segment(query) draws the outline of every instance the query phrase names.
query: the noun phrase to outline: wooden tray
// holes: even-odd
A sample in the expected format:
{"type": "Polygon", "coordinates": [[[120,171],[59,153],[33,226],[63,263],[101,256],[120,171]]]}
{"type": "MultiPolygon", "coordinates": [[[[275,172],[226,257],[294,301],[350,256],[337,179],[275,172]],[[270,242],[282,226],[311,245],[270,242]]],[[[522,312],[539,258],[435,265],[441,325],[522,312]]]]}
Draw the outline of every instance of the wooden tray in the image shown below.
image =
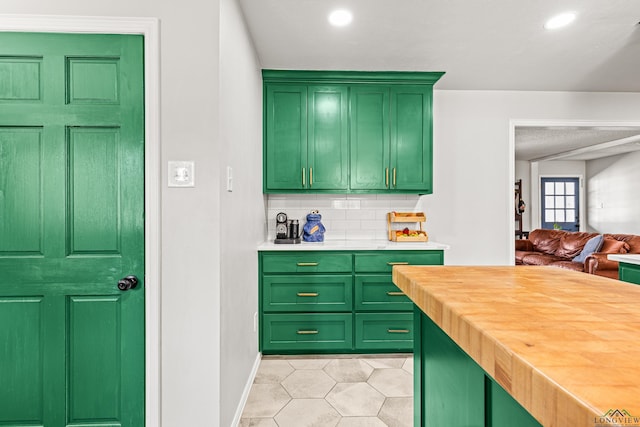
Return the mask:
{"type": "Polygon", "coordinates": [[[387,213],[388,234],[388,238],[390,241],[403,242],[424,242],[428,241],[428,234],[423,230],[422,223],[426,221],[426,215],[422,212],[394,212],[396,211],[387,213]],[[413,233],[417,232],[419,234],[415,236],[403,235],[397,234],[397,230],[392,229],[391,223],[419,223],[419,230],[413,229],[408,230],[413,233]]]}
{"type": "Polygon", "coordinates": [[[426,222],[426,215],[422,212],[389,212],[388,215],[388,221],[393,223],[396,222],[411,222],[415,223],[420,222],[426,222]]]}
{"type": "Polygon", "coordinates": [[[401,242],[424,242],[428,241],[428,236],[426,232],[422,230],[409,230],[420,233],[416,236],[401,235],[397,235],[393,229],[390,236],[392,241],[401,242]]]}

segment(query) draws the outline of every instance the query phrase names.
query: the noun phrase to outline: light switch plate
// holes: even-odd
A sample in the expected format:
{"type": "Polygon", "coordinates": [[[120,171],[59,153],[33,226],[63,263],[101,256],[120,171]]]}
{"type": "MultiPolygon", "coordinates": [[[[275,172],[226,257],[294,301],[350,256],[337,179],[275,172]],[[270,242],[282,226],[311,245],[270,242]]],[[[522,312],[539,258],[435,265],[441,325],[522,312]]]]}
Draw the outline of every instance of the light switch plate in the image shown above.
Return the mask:
{"type": "Polygon", "coordinates": [[[195,167],[193,161],[168,161],[168,187],[195,187],[195,167]]]}

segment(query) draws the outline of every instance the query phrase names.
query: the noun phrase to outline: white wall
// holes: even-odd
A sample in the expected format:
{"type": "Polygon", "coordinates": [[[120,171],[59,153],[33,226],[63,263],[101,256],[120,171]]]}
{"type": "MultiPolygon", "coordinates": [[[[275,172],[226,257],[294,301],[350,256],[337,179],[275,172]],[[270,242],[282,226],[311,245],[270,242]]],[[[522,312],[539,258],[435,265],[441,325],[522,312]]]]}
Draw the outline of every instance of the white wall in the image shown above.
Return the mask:
{"type": "Polygon", "coordinates": [[[586,167],[588,199],[588,223],[589,231],[605,233],[640,234],[640,152],[626,154],[588,161],[586,167]]]}
{"type": "Polygon", "coordinates": [[[220,195],[221,223],[219,239],[221,251],[221,290],[220,421],[220,426],[230,426],[258,353],[257,334],[254,330],[254,314],[257,310],[258,270],[256,246],[265,238],[265,201],[262,192],[262,78],[252,43],[248,36],[237,2],[233,0],[221,0],[220,25],[220,142],[219,174],[223,188],[220,195]],[[232,167],[233,192],[226,191],[226,166],[232,167]]]}
{"type": "Polygon", "coordinates": [[[513,148],[510,144],[510,120],[594,120],[609,121],[638,120],[640,115],[640,93],[517,92],[513,91],[440,91],[436,87],[434,94],[434,194],[420,197],[427,213],[430,233],[437,236],[438,241],[450,244],[451,248],[445,255],[445,264],[512,265],[513,237],[513,193],[514,171],[510,166],[514,160],[513,148]]]}

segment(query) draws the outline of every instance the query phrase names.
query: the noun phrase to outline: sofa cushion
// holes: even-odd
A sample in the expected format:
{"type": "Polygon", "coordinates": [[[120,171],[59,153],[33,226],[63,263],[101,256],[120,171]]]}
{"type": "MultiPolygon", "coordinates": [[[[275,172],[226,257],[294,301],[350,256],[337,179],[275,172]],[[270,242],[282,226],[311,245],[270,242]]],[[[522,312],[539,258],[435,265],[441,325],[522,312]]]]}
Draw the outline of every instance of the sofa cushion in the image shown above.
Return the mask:
{"type": "Polygon", "coordinates": [[[559,246],[554,254],[570,260],[579,255],[587,243],[593,238],[598,236],[598,233],[576,232],[565,232],[560,239],[559,246]]]}
{"type": "Polygon", "coordinates": [[[606,235],[605,233],[605,237],[611,237],[617,240],[626,242],[629,246],[628,253],[640,254],[640,235],[622,234],[614,234],[606,235]]]}
{"type": "Polygon", "coordinates": [[[540,266],[549,265],[555,262],[562,261],[566,261],[564,258],[553,255],[538,253],[530,253],[532,254],[525,255],[522,259],[523,264],[530,265],[536,265],[540,266]]]}
{"type": "Polygon", "coordinates": [[[554,267],[558,267],[571,270],[583,272],[584,270],[584,263],[580,262],[566,261],[556,261],[558,262],[554,262],[550,265],[554,267]]]}
{"type": "Polygon", "coordinates": [[[599,252],[606,253],[627,253],[629,250],[629,244],[623,241],[617,240],[612,238],[604,237],[603,244],[599,252]]]}
{"type": "Polygon", "coordinates": [[[560,243],[560,239],[564,232],[559,230],[539,229],[530,231],[529,239],[532,243],[535,251],[552,255],[556,253],[560,243]]]}
{"type": "Polygon", "coordinates": [[[591,254],[600,250],[603,244],[604,237],[602,235],[598,235],[593,237],[586,242],[582,250],[578,255],[573,258],[573,262],[585,263],[584,262],[587,256],[591,254]]]}
{"type": "Polygon", "coordinates": [[[524,258],[528,255],[536,254],[540,254],[537,252],[516,250],[515,253],[515,260],[517,265],[523,264],[523,262],[524,258]]]}

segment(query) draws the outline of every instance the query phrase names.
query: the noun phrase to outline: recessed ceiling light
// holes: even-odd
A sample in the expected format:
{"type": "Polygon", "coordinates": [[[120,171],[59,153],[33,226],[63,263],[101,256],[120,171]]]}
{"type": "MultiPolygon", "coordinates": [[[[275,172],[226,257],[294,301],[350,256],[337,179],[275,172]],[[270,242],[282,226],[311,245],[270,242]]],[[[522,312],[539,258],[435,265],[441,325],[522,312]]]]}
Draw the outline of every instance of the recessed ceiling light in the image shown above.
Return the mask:
{"type": "Polygon", "coordinates": [[[334,11],[330,13],[328,19],[331,25],[336,26],[345,26],[351,23],[353,17],[351,12],[347,10],[343,9],[339,9],[334,11]]]}
{"type": "Polygon", "coordinates": [[[557,15],[551,18],[544,24],[544,28],[548,30],[556,29],[561,28],[568,25],[574,21],[577,15],[573,12],[566,12],[557,15]]]}

